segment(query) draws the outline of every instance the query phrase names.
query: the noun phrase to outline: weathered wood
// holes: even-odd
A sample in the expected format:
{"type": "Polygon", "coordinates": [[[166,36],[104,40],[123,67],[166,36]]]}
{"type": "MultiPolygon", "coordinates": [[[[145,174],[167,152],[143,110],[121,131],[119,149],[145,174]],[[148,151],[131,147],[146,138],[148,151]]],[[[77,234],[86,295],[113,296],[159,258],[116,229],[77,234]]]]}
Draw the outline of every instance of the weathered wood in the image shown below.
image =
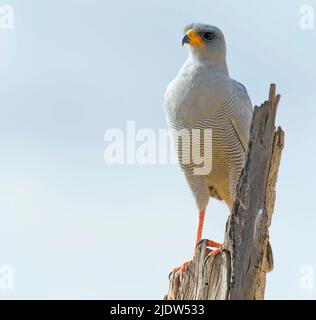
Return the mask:
{"type": "Polygon", "coordinates": [[[272,269],[273,261],[271,248],[269,244],[269,231],[275,200],[275,189],[280,161],[284,143],[284,133],[280,127],[276,131],[275,120],[277,108],[281,96],[276,94],[276,85],[271,83],[269,96],[269,100],[264,102],[260,107],[255,106],[250,135],[249,146],[246,162],[237,186],[236,198],[230,215],[227,222],[224,245],[224,249],[218,256],[208,256],[209,250],[203,241],[199,244],[196,256],[192,260],[186,272],[182,276],[179,272],[170,276],[169,291],[165,298],[174,300],[189,299],[195,300],[202,299],[210,300],[215,299],[227,300],[246,299],[264,299],[266,273],[272,269]]]}
{"type": "Polygon", "coordinates": [[[230,281],[230,254],[225,250],[217,256],[208,256],[210,251],[206,246],[206,241],[202,241],[198,248],[197,252],[186,272],[185,272],[181,278],[180,273],[172,274],[170,276],[170,282],[169,293],[165,298],[169,300],[188,300],[186,299],[195,300],[212,300],[216,299],[225,300],[228,298],[228,292],[230,281]]]}

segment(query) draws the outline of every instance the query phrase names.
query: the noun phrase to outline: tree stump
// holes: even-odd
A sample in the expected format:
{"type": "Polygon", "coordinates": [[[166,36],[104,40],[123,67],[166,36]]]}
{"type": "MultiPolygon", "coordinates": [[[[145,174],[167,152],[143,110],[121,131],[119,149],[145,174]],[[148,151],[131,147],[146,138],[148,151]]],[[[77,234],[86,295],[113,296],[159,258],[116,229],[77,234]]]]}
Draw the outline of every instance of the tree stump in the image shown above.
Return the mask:
{"type": "Polygon", "coordinates": [[[269,231],[275,200],[275,189],[280,161],[284,143],[284,132],[280,127],[276,130],[275,119],[280,96],[276,94],[276,84],[270,84],[269,99],[259,107],[255,106],[251,128],[248,152],[244,168],[238,182],[236,195],[232,211],[227,221],[224,244],[224,248],[218,256],[208,256],[209,252],[205,241],[201,241],[196,254],[183,276],[178,272],[170,275],[169,291],[164,299],[171,300],[215,300],[264,299],[266,273],[270,271],[273,265],[271,248],[269,244],[269,231]]]}

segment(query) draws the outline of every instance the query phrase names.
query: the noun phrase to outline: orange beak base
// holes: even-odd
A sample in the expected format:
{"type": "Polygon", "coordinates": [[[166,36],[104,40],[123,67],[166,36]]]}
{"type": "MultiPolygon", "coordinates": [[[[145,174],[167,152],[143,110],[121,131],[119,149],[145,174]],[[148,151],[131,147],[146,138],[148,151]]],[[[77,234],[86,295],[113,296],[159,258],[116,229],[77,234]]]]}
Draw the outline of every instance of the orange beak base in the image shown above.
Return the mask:
{"type": "Polygon", "coordinates": [[[185,43],[195,46],[204,46],[205,44],[200,35],[196,33],[193,29],[191,29],[187,31],[182,41],[182,45],[185,43]]]}

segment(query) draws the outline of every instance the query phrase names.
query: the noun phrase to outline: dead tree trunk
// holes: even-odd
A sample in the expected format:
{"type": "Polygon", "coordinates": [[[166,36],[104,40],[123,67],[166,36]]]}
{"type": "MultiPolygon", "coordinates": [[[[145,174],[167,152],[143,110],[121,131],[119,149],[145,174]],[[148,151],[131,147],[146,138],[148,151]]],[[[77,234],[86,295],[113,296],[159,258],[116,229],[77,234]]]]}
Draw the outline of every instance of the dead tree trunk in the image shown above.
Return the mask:
{"type": "Polygon", "coordinates": [[[280,127],[276,131],[275,124],[275,118],[280,95],[276,95],[276,85],[271,83],[269,96],[269,100],[264,102],[260,107],[255,106],[251,129],[248,154],[245,165],[238,182],[236,197],[231,214],[227,222],[224,245],[224,249],[218,256],[208,256],[210,251],[203,240],[198,247],[197,253],[191,262],[186,272],[181,276],[179,272],[170,277],[169,291],[164,299],[175,300],[190,299],[194,300],[203,299],[207,300],[220,299],[225,300],[248,299],[264,299],[266,273],[271,269],[272,261],[272,255],[269,243],[269,232],[275,199],[275,188],[282,150],[284,145],[284,133],[280,127]]]}

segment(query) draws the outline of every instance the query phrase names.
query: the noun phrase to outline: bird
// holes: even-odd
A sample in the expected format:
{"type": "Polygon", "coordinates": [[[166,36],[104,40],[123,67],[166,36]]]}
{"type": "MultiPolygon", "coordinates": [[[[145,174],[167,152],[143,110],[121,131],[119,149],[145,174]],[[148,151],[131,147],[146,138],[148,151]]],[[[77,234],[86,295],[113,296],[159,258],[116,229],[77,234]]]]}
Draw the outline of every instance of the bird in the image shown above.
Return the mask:
{"type": "MultiPolygon", "coordinates": [[[[225,202],[231,212],[236,191],[238,180],[245,163],[253,113],[253,107],[245,86],[230,77],[226,60],[226,46],[224,34],[218,27],[202,23],[193,23],[185,27],[181,46],[187,45],[189,54],[187,59],[176,76],[167,87],[164,98],[164,106],[168,127],[175,145],[178,161],[195,200],[198,211],[198,222],[193,257],[196,253],[197,244],[201,241],[206,210],[211,197],[225,202]],[[194,150],[198,150],[199,155],[204,155],[204,164],[192,161],[194,150]],[[200,132],[194,138],[194,131],[200,132]],[[205,157],[211,150],[211,157],[205,157]],[[209,135],[202,134],[209,131],[209,135]],[[187,132],[187,137],[182,136],[187,132]],[[201,170],[203,166],[206,170],[201,170]]],[[[212,240],[207,240],[207,246],[212,248],[210,255],[217,255],[224,249],[222,244],[212,240]]],[[[174,268],[172,272],[185,271],[191,260],[187,260],[182,264],[174,268]]]]}

